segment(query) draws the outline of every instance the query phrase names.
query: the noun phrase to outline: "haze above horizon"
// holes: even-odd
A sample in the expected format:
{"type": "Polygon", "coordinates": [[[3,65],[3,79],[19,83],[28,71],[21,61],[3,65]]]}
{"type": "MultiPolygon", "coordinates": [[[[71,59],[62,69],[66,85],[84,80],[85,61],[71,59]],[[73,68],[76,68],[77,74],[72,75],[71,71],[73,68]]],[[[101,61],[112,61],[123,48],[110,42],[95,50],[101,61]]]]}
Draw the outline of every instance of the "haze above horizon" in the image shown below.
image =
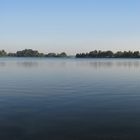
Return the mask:
{"type": "Polygon", "coordinates": [[[13,51],[27,48],[36,49],[42,52],[61,52],[65,51],[69,54],[74,54],[78,52],[88,52],[95,49],[100,50],[110,50],[114,51],[121,50],[140,50],[140,20],[139,16],[140,10],[140,1],[138,0],[77,0],[19,0],[0,0],[0,20],[1,18],[0,27],[0,49],[4,49],[8,51],[15,52],[13,51]]]}

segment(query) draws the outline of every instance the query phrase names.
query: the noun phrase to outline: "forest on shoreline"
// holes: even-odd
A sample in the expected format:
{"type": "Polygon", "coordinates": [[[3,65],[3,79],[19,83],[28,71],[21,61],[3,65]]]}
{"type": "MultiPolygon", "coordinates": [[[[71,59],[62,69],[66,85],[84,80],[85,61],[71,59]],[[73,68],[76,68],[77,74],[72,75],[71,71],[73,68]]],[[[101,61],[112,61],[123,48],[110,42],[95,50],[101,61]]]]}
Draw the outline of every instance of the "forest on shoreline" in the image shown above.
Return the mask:
{"type": "MultiPolygon", "coordinates": [[[[109,50],[110,51],[104,51],[98,50],[100,51],[95,50],[93,51],[92,51],[88,53],[77,53],[75,56],[75,58],[140,58],[140,52],[138,51],[121,51],[115,52],[115,53],[109,50]]],[[[63,58],[67,57],[71,57],[69,56],[64,52],[60,53],[40,53],[39,51],[30,49],[23,49],[25,50],[18,51],[15,53],[8,53],[4,50],[0,50],[0,57],[54,57],[58,58],[61,57],[59,58],[65,57],[63,58]]]]}
{"type": "Polygon", "coordinates": [[[115,52],[115,53],[109,50],[110,51],[104,51],[98,50],[100,51],[95,50],[93,51],[92,51],[88,53],[82,53],[76,54],[76,58],[140,58],[140,52],[138,51],[122,51],[124,52],[120,51],[115,52]]]}
{"type": "Polygon", "coordinates": [[[0,57],[67,57],[67,54],[65,52],[59,53],[55,54],[57,53],[46,53],[48,54],[41,53],[36,50],[29,49],[25,49],[25,50],[18,51],[15,53],[8,53],[4,50],[0,50],[0,57]]]}

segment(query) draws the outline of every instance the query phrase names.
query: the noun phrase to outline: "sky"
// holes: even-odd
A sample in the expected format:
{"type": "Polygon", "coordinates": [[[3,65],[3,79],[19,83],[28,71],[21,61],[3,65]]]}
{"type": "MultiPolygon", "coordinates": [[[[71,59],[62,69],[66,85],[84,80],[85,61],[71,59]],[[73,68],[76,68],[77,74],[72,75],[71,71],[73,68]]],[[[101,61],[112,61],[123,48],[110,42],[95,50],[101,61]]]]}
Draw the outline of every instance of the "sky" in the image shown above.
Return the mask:
{"type": "Polygon", "coordinates": [[[4,49],[8,52],[13,52],[27,48],[35,49],[41,52],[61,52],[65,51],[69,54],[73,54],[83,52],[88,52],[96,49],[99,50],[110,50],[115,51],[122,50],[140,50],[140,0],[0,0],[0,50],[4,49]]]}

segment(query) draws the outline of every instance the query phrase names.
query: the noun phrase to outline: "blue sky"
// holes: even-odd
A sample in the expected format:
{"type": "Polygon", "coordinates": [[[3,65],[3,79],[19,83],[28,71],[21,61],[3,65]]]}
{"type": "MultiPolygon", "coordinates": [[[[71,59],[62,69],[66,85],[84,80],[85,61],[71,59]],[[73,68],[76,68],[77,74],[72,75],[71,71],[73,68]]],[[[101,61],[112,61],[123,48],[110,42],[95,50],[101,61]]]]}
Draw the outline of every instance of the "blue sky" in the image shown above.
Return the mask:
{"type": "Polygon", "coordinates": [[[58,52],[65,51],[70,54],[74,54],[77,52],[87,52],[96,49],[107,50],[109,49],[114,51],[121,50],[140,50],[140,0],[0,0],[0,49],[4,49],[9,52],[9,51],[13,52],[21,49],[28,48],[37,49],[42,52],[58,52]]]}

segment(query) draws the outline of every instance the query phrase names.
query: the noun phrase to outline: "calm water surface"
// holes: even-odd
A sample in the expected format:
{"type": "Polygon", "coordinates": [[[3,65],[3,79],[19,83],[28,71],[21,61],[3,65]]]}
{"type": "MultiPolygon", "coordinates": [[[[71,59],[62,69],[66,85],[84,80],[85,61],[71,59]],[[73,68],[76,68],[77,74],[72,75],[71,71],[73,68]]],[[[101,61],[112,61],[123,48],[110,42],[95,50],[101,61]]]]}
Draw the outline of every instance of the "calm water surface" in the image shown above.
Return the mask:
{"type": "Polygon", "coordinates": [[[0,61],[0,139],[3,140],[121,140],[131,140],[140,139],[140,60],[136,59],[58,59],[16,58],[1,58],[0,61]]]}

